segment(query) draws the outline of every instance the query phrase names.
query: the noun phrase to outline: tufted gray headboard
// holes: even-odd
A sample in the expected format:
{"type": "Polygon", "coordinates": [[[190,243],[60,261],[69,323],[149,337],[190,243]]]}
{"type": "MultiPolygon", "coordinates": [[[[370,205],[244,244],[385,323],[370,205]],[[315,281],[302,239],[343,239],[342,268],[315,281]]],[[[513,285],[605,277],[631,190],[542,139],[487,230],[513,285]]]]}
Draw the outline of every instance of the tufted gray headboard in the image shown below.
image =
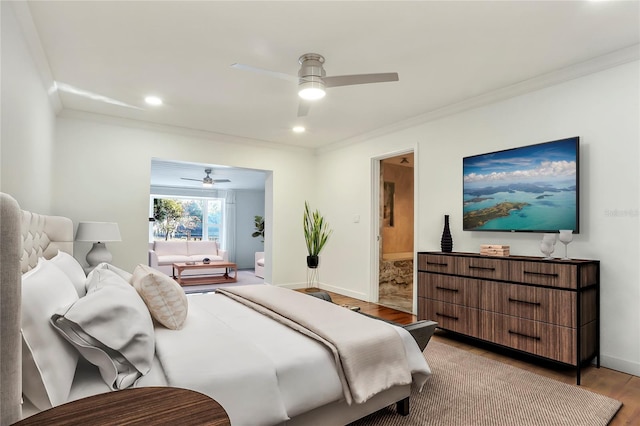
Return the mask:
{"type": "Polygon", "coordinates": [[[8,425],[21,419],[21,391],[22,387],[21,366],[21,276],[36,265],[39,257],[51,258],[60,250],[73,254],[73,224],[70,219],[57,216],[44,216],[20,210],[18,203],[9,195],[0,192],[0,425],[8,425]]]}
{"type": "Polygon", "coordinates": [[[39,258],[42,257],[49,259],[56,255],[58,250],[66,252],[73,255],[73,223],[69,218],[57,216],[47,216],[25,211],[22,211],[22,224],[21,228],[23,247],[21,258],[21,272],[24,273],[36,266],[39,258]]]}

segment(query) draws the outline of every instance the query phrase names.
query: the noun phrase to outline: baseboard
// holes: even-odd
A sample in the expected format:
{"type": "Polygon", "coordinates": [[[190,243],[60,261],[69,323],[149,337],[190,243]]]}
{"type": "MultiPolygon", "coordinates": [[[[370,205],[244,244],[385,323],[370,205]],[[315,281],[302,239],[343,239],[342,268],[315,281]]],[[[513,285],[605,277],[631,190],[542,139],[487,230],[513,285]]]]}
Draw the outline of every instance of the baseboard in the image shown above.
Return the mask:
{"type": "Polygon", "coordinates": [[[285,284],[278,284],[275,286],[286,288],[295,290],[302,289],[306,287],[306,283],[289,283],[285,284]]]}
{"type": "Polygon", "coordinates": [[[640,376],[640,363],[632,361],[622,359],[607,355],[601,355],[600,365],[604,367],[636,376],[640,376]]]}
{"type": "MultiPolygon", "coordinates": [[[[335,286],[324,283],[320,283],[318,287],[322,290],[328,291],[340,294],[346,296],[358,299],[363,301],[367,301],[367,297],[364,293],[358,292],[340,287],[335,286]]],[[[297,290],[306,288],[306,282],[298,283],[278,284],[279,287],[282,287],[297,290]]]]}
{"type": "Polygon", "coordinates": [[[326,284],[322,282],[319,287],[324,290],[336,293],[364,301],[367,301],[367,295],[363,293],[340,287],[326,284]]]}

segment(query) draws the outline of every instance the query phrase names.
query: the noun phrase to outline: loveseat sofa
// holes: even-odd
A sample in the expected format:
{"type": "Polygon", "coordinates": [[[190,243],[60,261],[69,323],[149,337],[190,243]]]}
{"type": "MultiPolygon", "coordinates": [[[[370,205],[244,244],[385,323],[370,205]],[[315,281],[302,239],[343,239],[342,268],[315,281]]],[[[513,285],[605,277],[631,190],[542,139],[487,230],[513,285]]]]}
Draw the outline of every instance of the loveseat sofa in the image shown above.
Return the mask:
{"type": "Polygon", "coordinates": [[[265,253],[263,252],[256,252],[255,255],[255,263],[254,267],[255,271],[255,276],[262,278],[264,278],[265,253]]]}
{"type": "MultiPolygon", "coordinates": [[[[173,263],[193,261],[194,262],[201,262],[204,258],[208,258],[212,261],[224,261],[228,262],[228,251],[219,249],[217,241],[195,241],[177,240],[163,241],[161,240],[150,243],[149,256],[149,266],[171,276],[173,272],[172,267],[173,263]]],[[[213,268],[212,271],[206,270],[207,273],[214,272],[218,269],[224,273],[224,268],[213,268]]],[[[192,271],[185,271],[184,275],[192,271]]],[[[200,273],[204,272],[201,269],[200,273]]]]}

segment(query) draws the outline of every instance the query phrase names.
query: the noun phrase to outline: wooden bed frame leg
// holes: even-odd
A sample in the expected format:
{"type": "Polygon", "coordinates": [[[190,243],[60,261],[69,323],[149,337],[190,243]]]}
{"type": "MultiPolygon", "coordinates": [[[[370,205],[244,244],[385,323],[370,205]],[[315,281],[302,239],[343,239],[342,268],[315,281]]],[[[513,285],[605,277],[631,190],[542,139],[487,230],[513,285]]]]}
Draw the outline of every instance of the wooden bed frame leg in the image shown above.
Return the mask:
{"type": "Polygon", "coordinates": [[[409,397],[408,397],[396,402],[396,404],[397,412],[403,416],[407,416],[408,415],[410,411],[409,406],[409,397]]]}

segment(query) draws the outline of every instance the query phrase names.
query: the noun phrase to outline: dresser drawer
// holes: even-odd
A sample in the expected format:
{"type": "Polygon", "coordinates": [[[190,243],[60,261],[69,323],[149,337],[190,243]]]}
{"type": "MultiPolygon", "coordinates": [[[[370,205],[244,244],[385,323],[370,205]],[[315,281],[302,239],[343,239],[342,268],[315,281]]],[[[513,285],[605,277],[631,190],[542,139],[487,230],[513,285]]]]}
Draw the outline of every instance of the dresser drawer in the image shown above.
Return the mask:
{"type": "Polygon", "coordinates": [[[562,288],[577,288],[577,267],[573,265],[555,263],[539,262],[530,262],[525,261],[521,262],[512,262],[509,272],[511,281],[562,288]]]}
{"type": "Polygon", "coordinates": [[[451,274],[455,273],[455,268],[456,258],[451,256],[444,255],[428,254],[418,254],[418,271],[424,271],[435,272],[451,274]]]}
{"type": "Polygon", "coordinates": [[[422,311],[428,319],[438,322],[438,327],[448,330],[465,334],[474,337],[478,337],[478,310],[444,302],[423,298],[419,298],[419,302],[422,306],[422,311]]]}
{"type": "Polygon", "coordinates": [[[509,262],[501,259],[482,258],[470,257],[462,257],[458,259],[456,267],[456,274],[464,276],[501,280],[505,280],[508,278],[509,262]]]}
{"type": "Polygon", "coordinates": [[[478,291],[479,285],[478,280],[444,275],[418,272],[418,296],[427,298],[475,308],[478,307],[478,291]]]}
{"type": "Polygon", "coordinates": [[[569,328],[500,314],[481,311],[479,315],[480,321],[480,338],[502,345],[572,365],[576,365],[576,330],[569,328]]]}
{"type": "Polygon", "coordinates": [[[480,309],[522,318],[569,327],[576,327],[576,293],[571,291],[542,288],[495,282],[481,281],[479,304],[480,309]]]}

